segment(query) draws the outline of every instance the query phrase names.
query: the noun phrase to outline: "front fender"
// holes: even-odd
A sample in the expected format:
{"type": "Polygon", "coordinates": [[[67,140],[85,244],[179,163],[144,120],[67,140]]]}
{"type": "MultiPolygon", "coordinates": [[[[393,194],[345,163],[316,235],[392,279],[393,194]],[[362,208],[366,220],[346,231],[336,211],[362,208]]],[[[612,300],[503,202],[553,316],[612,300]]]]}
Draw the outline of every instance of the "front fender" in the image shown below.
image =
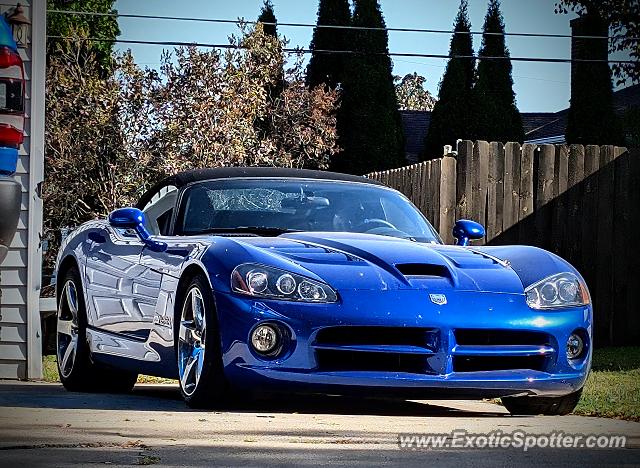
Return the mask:
{"type": "Polygon", "coordinates": [[[315,273],[295,263],[268,251],[237,240],[221,237],[217,237],[204,252],[199,260],[208,273],[212,287],[216,291],[226,293],[231,292],[230,285],[231,272],[239,265],[245,263],[254,263],[267,265],[314,279],[318,281],[325,281],[315,273]]]}
{"type": "Polygon", "coordinates": [[[569,272],[574,274],[584,282],[584,280],[580,274],[570,263],[558,256],[548,251],[537,247],[522,245],[513,245],[511,246],[492,246],[474,247],[475,250],[486,252],[488,254],[509,262],[511,267],[519,277],[523,284],[524,288],[554,274],[565,272],[569,272]]]}

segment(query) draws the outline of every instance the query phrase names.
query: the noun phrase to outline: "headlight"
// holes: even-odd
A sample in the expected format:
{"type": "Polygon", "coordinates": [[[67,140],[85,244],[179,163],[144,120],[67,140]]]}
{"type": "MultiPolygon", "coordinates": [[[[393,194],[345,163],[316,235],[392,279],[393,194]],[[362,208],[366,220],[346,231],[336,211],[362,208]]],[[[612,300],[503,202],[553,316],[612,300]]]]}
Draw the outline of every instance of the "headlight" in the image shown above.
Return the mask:
{"type": "Polygon", "coordinates": [[[305,302],[330,303],[337,301],[337,296],[334,290],[326,284],[294,273],[263,265],[247,263],[240,265],[233,270],[231,277],[231,288],[234,292],[259,297],[305,302]]]}
{"type": "Polygon", "coordinates": [[[531,285],[525,289],[526,299],[528,306],[535,309],[550,309],[567,307],[582,306],[590,303],[590,297],[586,285],[575,275],[571,273],[560,273],[548,277],[536,283],[531,285]]]}

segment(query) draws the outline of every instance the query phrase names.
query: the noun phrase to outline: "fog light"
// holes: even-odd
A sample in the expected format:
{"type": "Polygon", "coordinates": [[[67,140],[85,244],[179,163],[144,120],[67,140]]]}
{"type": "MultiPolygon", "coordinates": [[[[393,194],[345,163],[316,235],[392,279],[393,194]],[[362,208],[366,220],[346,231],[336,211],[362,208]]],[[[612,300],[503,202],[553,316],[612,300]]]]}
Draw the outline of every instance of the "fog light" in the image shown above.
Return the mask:
{"type": "Polygon", "coordinates": [[[279,334],[275,327],[270,325],[260,325],[254,329],[251,335],[251,343],[256,351],[262,354],[269,354],[274,352],[279,345],[279,334]]]}
{"type": "Polygon", "coordinates": [[[578,359],[582,354],[584,350],[584,341],[579,335],[574,333],[575,334],[571,334],[567,341],[567,349],[566,351],[568,360],[578,359]]]}

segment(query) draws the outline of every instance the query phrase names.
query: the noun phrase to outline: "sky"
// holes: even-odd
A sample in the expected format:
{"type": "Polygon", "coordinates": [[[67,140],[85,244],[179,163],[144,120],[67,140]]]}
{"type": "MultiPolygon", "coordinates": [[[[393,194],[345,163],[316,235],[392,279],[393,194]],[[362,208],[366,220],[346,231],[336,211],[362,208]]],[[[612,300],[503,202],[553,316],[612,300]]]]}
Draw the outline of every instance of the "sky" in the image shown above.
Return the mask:
{"type": "MultiPolygon", "coordinates": [[[[517,62],[513,61],[513,75],[517,104],[521,112],[555,112],[568,107],[570,94],[570,63],[517,62]]],[[[263,0],[191,0],[183,2],[172,0],[117,0],[115,5],[119,13],[203,18],[255,20],[260,12],[263,0]]],[[[227,36],[238,31],[236,25],[148,19],[120,18],[121,39],[132,40],[227,43],[227,36]]],[[[458,0],[380,0],[387,27],[451,30],[459,4],[458,0]]],[[[555,15],[554,10],[555,0],[501,0],[506,32],[562,34],[570,34],[569,20],[576,15],[555,15]]],[[[509,36],[506,41],[512,57],[570,58],[570,38],[538,38],[509,36]]],[[[389,32],[389,51],[394,52],[434,54],[448,54],[450,34],[402,32],[389,32]]],[[[393,57],[394,74],[402,76],[415,72],[426,77],[426,86],[435,96],[447,61],[442,59],[393,57]]],[[[272,0],[278,21],[290,23],[316,23],[318,0],[272,0]]],[[[138,45],[120,44],[117,49],[131,49],[138,64],[155,68],[159,66],[162,47],[155,45],[138,45]]],[[[308,48],[314,29],[279,26],[277,31],[289,40],[291,48],[297,46],[308,48]]],[[[469,0],[469,14],[473,31],[481,31],[487,6],[488,0],[469,0]]],[[[477,54],[481,41],[481,36],[474,36],[474,49],[477,54]]]]}

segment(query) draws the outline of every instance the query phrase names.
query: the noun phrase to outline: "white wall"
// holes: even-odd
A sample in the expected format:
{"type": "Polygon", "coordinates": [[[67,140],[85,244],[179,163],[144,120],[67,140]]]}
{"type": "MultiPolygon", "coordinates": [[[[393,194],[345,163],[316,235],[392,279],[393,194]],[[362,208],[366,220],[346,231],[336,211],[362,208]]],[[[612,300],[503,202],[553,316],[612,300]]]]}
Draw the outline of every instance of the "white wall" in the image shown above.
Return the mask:
{"type": "MultiPolygon", "coordinates": [[[[42,202],[37,193],[38,184],[43,181],[44,149],[44,92],[46,57],[46,0],[33,0],[29,2],[21,0],[26,15],[31,21],[30,41],[26,47],[19,49],[25,66],[26,89],[25,110],[25,138],[19,152],[20,156],[15,177],[22,186],[22,199],[20,219],[17,232],[12,242],[7,256],[0,266],[0,378],[42,378],[39,298],[41,283],[41,253],[40,238],[42,230],[42,202]]],[[[0,14],[11,8],[10,4],[17,4],[17,0],[5,0],[0,7],[0,14]]]]}

